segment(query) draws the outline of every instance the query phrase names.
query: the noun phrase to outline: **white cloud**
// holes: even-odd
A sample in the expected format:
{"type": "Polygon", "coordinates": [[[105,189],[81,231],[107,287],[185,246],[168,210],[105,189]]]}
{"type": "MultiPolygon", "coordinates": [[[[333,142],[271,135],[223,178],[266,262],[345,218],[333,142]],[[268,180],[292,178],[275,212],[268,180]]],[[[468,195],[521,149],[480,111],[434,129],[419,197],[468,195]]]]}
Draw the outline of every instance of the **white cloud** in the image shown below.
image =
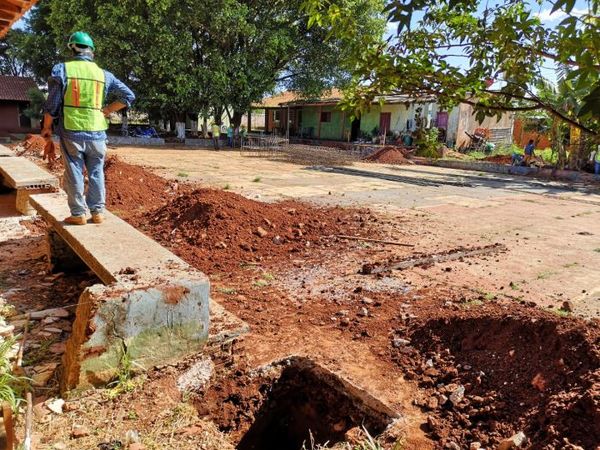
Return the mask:
{"type": "MultiPolygon", "coordinates": [[[[565,19],[568,15],[563,10],[558,10],[553,13],[551,11],[551,7],[543,10],[535,15],[540,19],[542,23],[549,23],[559,21],[565,19]]],[[[579,17],[589,13],[588,9],[579,8],[575,8],[571,11],[571,15],[579,17]]]]}

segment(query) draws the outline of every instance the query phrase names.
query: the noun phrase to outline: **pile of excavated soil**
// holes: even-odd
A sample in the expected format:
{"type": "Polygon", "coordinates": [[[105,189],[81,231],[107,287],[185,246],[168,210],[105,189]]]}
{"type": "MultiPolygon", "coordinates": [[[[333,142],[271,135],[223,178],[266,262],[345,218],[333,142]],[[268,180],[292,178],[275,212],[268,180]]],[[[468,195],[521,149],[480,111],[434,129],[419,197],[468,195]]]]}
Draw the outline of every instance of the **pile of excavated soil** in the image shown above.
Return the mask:
{"type": "Polygon", "coordinates": [[[378,221],[367,211],[338,208],[321,208],[297,201],[288,201],[272,204],[251,200],[235,193],[210,189],[199,189],[174,199],[164,206],[134,219],[134,224],[168,247],[188,262],[204,271],[239,269],[244,263],[261,261],[264,265],[276,260],[289,259],[302,252],[314,252],[316,248],[330,245],[330,239],[323,239],[337,234],[368,235],[369,221],[378,221]]]}
{"type": "Polygon", "coordinates": [[[109,210],[113,210],[122,215],[127,215],[134,212],[153,209],[165,204],[179,194],[180,188],[178,184],[167,180],[139,166],[125,163],[115,156],[109,156],[105,164],[105,179],[107,196],[106,205],[109,210]]]}
{"type": "Polygon", "coordinates": [[[385,164],[395,164],[400,165],[407,164],[411,164],[413,163],[406,158],[404,152],[400,148],[396,147],[388,146],[390,147],[385,147],[379,150],[365,158],[364,157],[364,161],[385,164]]]}
{"type": "Polygon", "coordinates": [[[34,135],[28,134],[26,139],[19,143],[15,148],[16,152],[18,156],[30,155],[39,157],[43,153],[46,142],[44,138],[40,135],[34,135]]]}
{"type": "Polygon", "coordinates": [[[400,336],[409,337],[409,344],[397,338],[391,354],[400,366],[407,368],[407,376],[418,381],[426,393],[420,404],[428,414],[428,430],[432,438],[444,446],[456,444],[461,448],[469,448],[470,443],[479,442],[485,447],[495,448],[500,442],[522,431],[528,439],[529,448],[576,448],[594,449],[600,441],[600,326],[577,319],[566,319],[532,308],[526,311],[516,307],[512,310],[491,306],[446,313],[441,309],[398,331],[400,336]]]}
{"type": "Polygon", "coordinates": [[[511,155],[494,155],[484,158],[484,161],[489,162],[491,162],[499,164],[510,164],[512,163],[512,159],[511,155]]]}

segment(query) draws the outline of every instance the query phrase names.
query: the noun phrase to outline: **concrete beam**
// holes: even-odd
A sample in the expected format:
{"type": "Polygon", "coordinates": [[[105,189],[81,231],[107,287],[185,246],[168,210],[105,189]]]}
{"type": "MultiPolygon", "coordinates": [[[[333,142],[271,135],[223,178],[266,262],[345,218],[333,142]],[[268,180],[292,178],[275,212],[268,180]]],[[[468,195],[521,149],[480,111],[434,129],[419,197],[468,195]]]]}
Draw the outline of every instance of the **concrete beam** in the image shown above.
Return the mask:
{"type": "MultiPolygon", "coordinates": [[[[138,370],[145,370],[155,365],[170,363],[200,351],[208,338],[210,306],[208,278],[160,245],[108,211],[102,224],[67,225],[62,221],[69,213],[66,196],[63,192],[32,196],[32,204],[50,225],[54,233],[69,246],[72,250],[106,285],[93,285],[84,291],[79,300],[72,332],[63,358],[64,368],[61,384],[63,390],[80,389],[107,384],[115,377],[126,359],[138,370]]],[[[244,328],[225,314],[218,317],[231,328],[223,337],[233,336],[244,328]]],[[[60,247],[55,243],[49,246],[51,252],[60,247]]],[[[51,261],[59,256],[50,254],[51,261]]]]}
{"type": "Polygon", "coordinates": [[[156,365],[171,363],[201,350],[208,338],[209,318],[209,287],[204,276],[198,272],[196,276],[191,275],[186,279],[179,279],[151,286],[121,283],[112,286],[94,285],[84,291],[78,303],[72,334],[67,343],[67,348],[63,358],[64,368],[60,386],[63,391],[75,389],[80,390],[95,386],[104,386],[116,377],[126,357],[135,371],[146,370],[156,365]]]}
{"type": "Polygon", "coordinates": [[[0,176],[2,179],[2,184],[14,189],[28,188],[26,189],[46,188],[50,187],[59,188],[59,183],[58,178],[42,169],[34,163],[24,157],[9,156],[0,158],[0,176]]]}

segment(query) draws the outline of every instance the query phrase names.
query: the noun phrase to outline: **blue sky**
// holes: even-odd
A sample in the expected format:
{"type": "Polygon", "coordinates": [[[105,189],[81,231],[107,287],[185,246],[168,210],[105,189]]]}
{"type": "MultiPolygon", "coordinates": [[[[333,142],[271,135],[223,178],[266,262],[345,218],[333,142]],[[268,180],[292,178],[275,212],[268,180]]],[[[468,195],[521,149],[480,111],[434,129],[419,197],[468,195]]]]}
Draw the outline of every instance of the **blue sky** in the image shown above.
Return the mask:
{"type": "MultiPolygon", "coordinates": [[[[544,0],[541,3],[536,1],[525,2],[531,6],[531,10],[535,12],[545,26],[552,27],[556,25],[567,16],[564,12],[560,11],[551,14],[553,3],[544,0]]],[[[542,74],[545,78],[552,82],[556,82],[555,64],[552,60],[545,59],[543,63],[542,74]]],[[[572,13],[576,15],[580,15],[585,14],[588,10],[588,3],[584,0],[577,0],[572,13]]],[[[396,32],[397,24],[389,22],[386,31],[386,36],[394,35],[396,32]]],[[[460,66],[466,62],[466,59],[460,58],[449,58],[448,61],[452,64],[460,66]]],[[[485,9],[486,5],[494,5],[493,1],[483,1],[479,3],[481,12],[485,9]]],[[[413,22],[417,22],[423,15],[418,13],[413,16],[413,22]]]]}

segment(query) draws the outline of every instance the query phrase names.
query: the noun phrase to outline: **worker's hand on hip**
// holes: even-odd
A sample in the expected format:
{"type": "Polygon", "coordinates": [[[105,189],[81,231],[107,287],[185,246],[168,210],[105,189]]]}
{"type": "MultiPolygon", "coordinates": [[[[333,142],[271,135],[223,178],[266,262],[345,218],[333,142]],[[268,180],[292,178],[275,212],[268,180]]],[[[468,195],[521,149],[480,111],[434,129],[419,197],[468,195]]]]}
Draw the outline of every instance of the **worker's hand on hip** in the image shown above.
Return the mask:
{"type": "Polygon", "coordinates": [[[44,128],[41,132],[41,136],[47,141],[52,141],[52,129],[44,128]]]}

